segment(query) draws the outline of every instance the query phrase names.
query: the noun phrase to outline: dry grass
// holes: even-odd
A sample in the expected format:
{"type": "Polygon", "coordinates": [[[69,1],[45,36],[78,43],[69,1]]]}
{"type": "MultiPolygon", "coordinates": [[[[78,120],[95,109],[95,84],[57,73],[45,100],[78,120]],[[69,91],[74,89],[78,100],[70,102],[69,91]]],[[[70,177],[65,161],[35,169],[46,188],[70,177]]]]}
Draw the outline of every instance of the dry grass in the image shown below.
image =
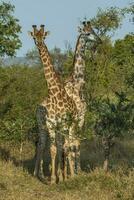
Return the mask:
{"type": "Polygon", "coordinates": [[[0,161],[0,200],[34,200],[38,199],[42,200],[46,200],[50,199],[55,200],[75,200],[73,199],[82,200],[114,200],[118,199],[125,200],[134,200],[134,170],[130,169],[126,175],[122,170],[118,170],[118,172],[114,173],[109,173],[105,174],[102,169],[97,169],[92,172],[88,174],[84,173],[78,176],[73,179],[61,184],[57,185],[49,186],[42,183],[35,178],[19,167],[15,167],[12,162],[8,162],[0,161]]]}
{"type": "Polygon", "coordinates": [[[90,171],[90,173],[83,172],[79,175],[73,179],[57,185],[46,185],[42,183],[38,180],[32,176],[32,168],[34,161],[33,157],[34,153],[34,150],[32,145],[25,146],[24,151],[23,160],[24,158],[23,167],[20,167],[18,162],[19,156],[19,152],[17,148],[9,145],[1,145],[0,166],[0,200],[51,200],[103,200],[134,200],[134,170],[132,166],[133,160],[133,146],[134,142],[131,140],[129,141],[121,142],[117,141],[118,147],[113,150],[113,157],[111,161],[113,163],[118,163],[118,168],[117,166],[112,168],[112,171],[106,174],[99,166],[102,163],[102,154],[100,146],[95,142],[87,144],[83,144],[83,161],[89,166],[90,161],[90,169],[94,167],[95,165],[98,166],[96,169],[90,171]],[[86,152],[90,152],[87,154],[86,152]],[[121,168],[120,163],[122,166],[121,168]]]}

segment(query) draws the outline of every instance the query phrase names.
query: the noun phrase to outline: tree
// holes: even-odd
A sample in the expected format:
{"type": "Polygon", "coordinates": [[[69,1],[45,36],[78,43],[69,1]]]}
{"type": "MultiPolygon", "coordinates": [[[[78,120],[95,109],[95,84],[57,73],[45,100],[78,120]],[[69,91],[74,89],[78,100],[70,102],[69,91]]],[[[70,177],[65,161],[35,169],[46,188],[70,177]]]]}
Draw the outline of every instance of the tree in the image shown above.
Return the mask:
{"type": "Polygon", "coordinates": [[[121,137],[126,134],[129,133],[131,134],[134,127],[133,128],[134,116],[134,104],[130,101],[128,100],[126,96],[123,92],[119,93],[115,92],[115,99],[114,101],[109,99],[110,98],[105,98],[103,99],[101,98],[95,101],[92,106],[93,111],[96,113],[96,118],[94,124],[94,131],[97,136],[101,137],[102,141],[102,145],[104,150],[104,156],[105,158],[103,167],[106,172],[108,170],[109,162],[109,158],[111,147],[113,146],[114,142],[113,143],[114,138],[119,137],[121,137]]]}
{"type": "Polygon", "coordinates": [[[133,104],[132,106],[133,92],[133,73],[134,75],[133,68],[134,59],[133,50],[133,34],[128,34],[122,39],[118,40],[113,44],[111,37],[113,34],[121,25],[123,17],[125,17],[126,11],[122,14],[122,9],[114,8],[110,8],[105,11],[99,10],[97,14],[94,18],[90,20],[94,29],[96,29],[97,34],[99,34],[102,40],[102,44],[97,47],[95,51],[86,51],[86,76],[85,93],[87,105],[87,111],[85,119],[85,125],[84,130],[86,138],[90,138],[94,132],[96,136],[100,136],[102,140],[102,144],[104,151],[105,158],[104,165],[104,169],[107,171],[110,152],[115,137],[122,137],[122,135],[129,132],[132,126],[133,119],[130,120],[132,114],[133,104]],[[124,94],[128,95],[129,101],[127,101],[124,94]],[[113,94],[116,93],[116,96],[113,94]]]}
{"type": "MultiPolygon", "coordinates": [[[[50,50],[51,57],[56,70],[59,71],[61,71],[63,66],[63,62],[65,61],[66,57],[66,53],[62,53],[60,48],[56,47],[53,48],[55,49],[50,50]]],[[[42,63],[40,58],[39,53],[37,48],[33,48],[33,49],[28,51],[26,55],[26,57],[29,61],[33,62],[33,67],[34,65],[37,66],[42,66],[42,63]]]]}
{"type": "Polygon", "coordinates": [[[63,67],[67,56],[66,53],[67,52],[64,52],[62,53],[60,48],[56,47],[53,47],[55,48],[50,51],[50,52],[52,59],[54,65],[57,72],[62,73],[63,73],[62,70],[63,72],[63,67]]]}
{"type": "Polygon", "coordinates": [[[128,87],[131,88],[130,92],[133,97],[133,93],[132,89],[134,88],[134,53],[134,35],[132,32],[131,34],[127,34],[123,39],[120,39],[116,40],[114,45],[113,52],[113,58],[116,68],[117,79],[119,80],[122,79],[122,83],[124,84],[124,89],[127,90],[128,90],[128,87]]]}
{"type": "Polygon", "coordinates": [[[0,67],[0,125],[1,129],[0,134],[0,140],[4,141],[5,140],[19,142],[19,143],[26,139],[25,135],[26,136],[30,128],[32,128],[36,123],[35,116],[35,112],[37,104],[41,102],[47,94],[47,89],[46,84],[42,70],[39,68],[32,68],[20,66],[18,67],[13,66],[15,67],[8,67],[4,68],[0,67]]]}
{"type": "Polygon", "coordinates": [[[2,2],[1,4],[0,2],[0,45],[0,56],[2,57],[6,55],[11,56],[15,55],[17,48],[18,50],[21,46],[21,42],[19,38],[19,34],[21,31],[21,27],[18,22],[20,21],[13,16],[13,15],[15,7],[9,3],[2,2]]]}
{"type": "Polygon", "coordinates": [[[130,18],[130,21],[134,22],[134,2],[133,2],[129,4],[130,5],[122,9],[122,11],[121,11],[123,15],[126,15],[126,13],[131,15],[132,21],[130,18]]]}
{"type": "Polygon", "coordinates": [[[99,34],[101,36],[105,36],[110,33],[116,31],[120,26],[124,15],[122,14],[121,9],[120,9],[116,7],[111,7],[106,10],[103,10],[99,8],[99,9],[96,16],[95,17],[91,19],[91,23],[93,27],[97,30],[97,34],[99,34]]]}
{"type": "Polygon", "coordinates": [[[41,66],[42,68],[42,63],[40,58],[39,53],[37,48],[32,48],[34,49],[28,50],[28,52],[26,54],[26,58],[29,62],[29,64],[36,67],[36,66],[39,67],[41,66]]]}

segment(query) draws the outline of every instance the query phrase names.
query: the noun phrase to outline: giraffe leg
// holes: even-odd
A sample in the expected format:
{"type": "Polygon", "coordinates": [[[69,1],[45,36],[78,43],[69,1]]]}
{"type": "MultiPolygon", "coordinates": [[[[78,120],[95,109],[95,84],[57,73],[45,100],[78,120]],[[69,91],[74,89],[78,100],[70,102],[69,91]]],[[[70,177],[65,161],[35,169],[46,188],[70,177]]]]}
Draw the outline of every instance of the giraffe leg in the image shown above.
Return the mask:
{"type": "Polygon", "coordinates": [[[74,177],[75,171],[75,159],[74,144],[74,139],[73,135],[75,128],[75,124],[72,124],[72,125],[69,130],[69,140],[68,138],[69,147],[68,160],[70,172],[70,176],[73,177],[74,177]]]}
{"type": "Polygon", "coordinates": [[[53,142],[50,146],[51,161],[51,184],[56,183],[56,168],[55,167],[56,163],[56,159],[57,149],[55,144],[53,142]]]}
{"type": "Polygon", "coordinates": [[[59,137],[58,136],[57,143],[57,166],[56,173],[57,179],[57,183],[62,181],[63,180],[62,173],[63,166],[62,159],[62,144],[59,137]]]}
{"type": "Polygon", "coordinates": [[[41,135],[41,136],[40,140],[41,138],[40,143],[40,157],[39,170],[39,174],[38,175],[41,180],[44,180],[45,179],[43,169],[43,159],[44,161],[43,157],[46,143],[46,134],[41,135]]]}
{"type": "Polygon", "coordinates": [[[73,154],[71,150],[68,155],[68,161],[70,172],[70,177],[74,177],[74,163],[73,154]]]}
{"type": "Polygon", "coordinates": [[[34,172],[34,176],[36,176],[40,178],[42,180],[44,179],[43,166],[43,156],[46,143],[47,137],[47,132],[44,128],[44,127],[46,120],[46,109],[42,106],[38,106],[36,112],[36,116],[38,125],[39,133],[38,132],[39,136],[39,139],[37,147],[36,155],[36,159],[34,172]]]}
{"type": "Polygon", "coordinates": [[[35,166],[34,172],[34,176],[38,177],[40,180],[44,180],[43,164],[43,158],[44,152],[46,141],[46,134],[43,134],[42,137],[41,137],[37,147],[37,152],[35,166]]]}
{"type": "Polygon", "coordinates": [[[80,167],[80,145],[76,145],[75,150],[75,173],[78,174],[79,173],[81,168],[80,167]]]}
{"type": "Polygon", "coordinates": [[[67,171],[68,167],[68,160],[65,152],[64,151],[63,149],[63,179],[64,181],[67,180],[68,174],[67,175],[68,169],[67,171]]]}
{"type": "Polygon", "coordinates": [[[39,141],[36,147],[35,163],[34,174],[35,177],[37,177],[39,172],[39,168],[40,158],[40,150],[39,141]]]}
{"type": "Polygon", "coordinates": [[[74,177],[74,151],[73,153],[72,148],[69,144],[69,142],[66,144],[64,144],[64,160],[65,158],[64,165],[65,163],[64,168],[64,175],[66,179],[68,176],[68,172],[70,172],[70,177],[74,177]]]}
{"type": "Polygon", "coordinates": [[[69,152],[69,144],[67,139],[66,138],[63,146],[63,179],[66,180],[68,176],[68,174],[69,168],[68,170],[69,164],[69,158],[68,160],[69,152]]]}

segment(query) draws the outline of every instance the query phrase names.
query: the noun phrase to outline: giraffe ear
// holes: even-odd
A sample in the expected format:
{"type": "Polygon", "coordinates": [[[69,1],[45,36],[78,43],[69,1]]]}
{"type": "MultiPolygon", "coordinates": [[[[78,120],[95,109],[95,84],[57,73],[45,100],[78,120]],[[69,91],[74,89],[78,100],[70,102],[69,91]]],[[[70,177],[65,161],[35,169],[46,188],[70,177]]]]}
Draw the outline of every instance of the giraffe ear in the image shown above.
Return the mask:
{"type": "Polygon", "coordinates": [[[79,26],[78,28],[78,32],[81,32],[82,30],[79,26]]]}
{"type": "Polygon", "coordinates": [[[30,31],[28,31],[28,35],[31,36],[33,36],[33,33],[30,31]]]}
{"type": "Polygon", "coordinates": [[[46,36],[50,35],[50,31],[46,31],[45,33],[45,37],[46,36]]]}

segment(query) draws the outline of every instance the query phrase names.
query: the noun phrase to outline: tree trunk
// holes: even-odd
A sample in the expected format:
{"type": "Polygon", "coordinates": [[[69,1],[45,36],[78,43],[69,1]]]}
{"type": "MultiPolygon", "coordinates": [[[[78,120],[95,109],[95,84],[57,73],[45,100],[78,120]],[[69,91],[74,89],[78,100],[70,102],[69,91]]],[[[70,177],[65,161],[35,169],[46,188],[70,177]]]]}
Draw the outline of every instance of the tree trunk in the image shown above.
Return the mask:
{"type": "Polygon", "coordinates": [[[105,159],[103,164],[103,168],[106,173],[108,171],[109,163],[109,159],[105,159]]]}
{"type": "Polygon", "coordinates": [[[19,160],[19,165],[22,166],[22,162],[23,164],[22,159],[23,147],[23,142],[21,141],[19,153],[20,154],[19,157],[20,157],[19,160]]]}
{"type": "Polygon", "coordinates": [[[104,157],[105,159],[103,164],[103,168],[105,172],[107,172],[109,168],[109,162],[110,148],[110,139],[108,138],[103,138],[102,142],[104,151],[104,157]]]}

